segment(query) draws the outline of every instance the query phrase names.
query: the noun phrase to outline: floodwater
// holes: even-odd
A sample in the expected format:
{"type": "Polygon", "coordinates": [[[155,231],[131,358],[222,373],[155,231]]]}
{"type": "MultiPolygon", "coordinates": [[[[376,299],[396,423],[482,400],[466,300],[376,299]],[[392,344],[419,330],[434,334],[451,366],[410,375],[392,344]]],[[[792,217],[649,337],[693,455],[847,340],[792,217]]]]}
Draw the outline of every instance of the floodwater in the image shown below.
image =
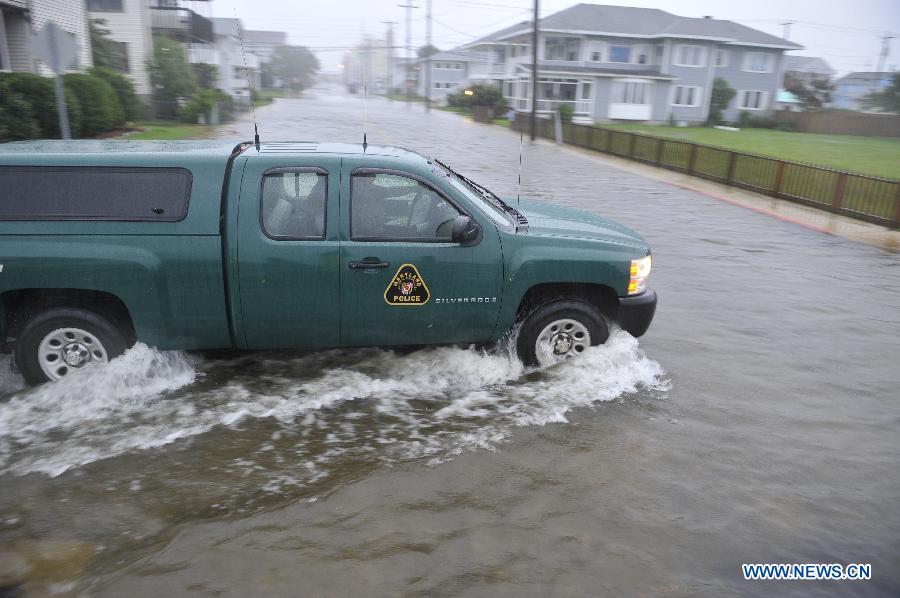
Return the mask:
{"type": "MultiPolygon", "coordinates": [[[[5,355],[0,363],[0,560],[0,595],[168,596],[418,595],[653,596],[812,594],[897,595],[900,591],[900,263],[897,254],[786,223],[697,193],[616,169],[590,155],[526,141],[522,194],[607,214],[644,234],[654,248],[653,286],[661,296],[655,323],[639,342],[620,331],[581,358],[541,371],[525,371],[508,352],[446,347],[401,352],[378,349],[202,355],[158,351],[140,344],[108,366],[80,372],[66,383],[25,390],[5,355]],[[745,582],[739,569],[742,562],[872,563],[872,581],[745,582]]],[[[500,128],[477,125],[453,114],[372,98],[368,108],[368,142],[406,145],[439,157],[504,195],[515,195],[520,137],[500,128]]],[[[282,100],[258,111],[263,140],[362,140],[363,99],[319,90],[300,100],[282,100]]],[[[242,124],[225,126],[221,137],[247,139],[250,130],[242,124]]]]}

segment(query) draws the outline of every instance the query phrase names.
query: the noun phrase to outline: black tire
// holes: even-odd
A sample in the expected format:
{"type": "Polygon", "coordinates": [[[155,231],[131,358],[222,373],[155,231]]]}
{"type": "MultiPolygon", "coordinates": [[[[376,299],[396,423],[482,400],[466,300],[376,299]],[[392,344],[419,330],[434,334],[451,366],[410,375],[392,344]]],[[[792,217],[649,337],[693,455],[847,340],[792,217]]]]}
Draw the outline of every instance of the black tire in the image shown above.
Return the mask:
{"type": "Polygon", "coordinates": [[[536,345],[538,337],[544,328],[556,320],[569,319],[579,322],[590,332],[590,345],[597,345],[605,343],[609,336],[609,331],[605,318],[596,307],[585,301],[574,299],[564,299],[546,303],[536,308],[527,315],[521,323],[516,343],[518,357],[527,366],[536,366],[540,365],[536,350],[536,345]]]}
{"type": "Polygon", "coordinates": [[[133,343],[129,340],[130,336],[109,320],[91,311],[77,308],[54,308],[38,313],[27,321],[17,336],[15,350],[15,364],[27,383],[32,386],[42,384],[50,380],[41,367],[38,354],[38,349],[43,339],[53,331],[62,328],[78,328],[90,333],[99,339],[109,359],[119,356],[133,343]]]}

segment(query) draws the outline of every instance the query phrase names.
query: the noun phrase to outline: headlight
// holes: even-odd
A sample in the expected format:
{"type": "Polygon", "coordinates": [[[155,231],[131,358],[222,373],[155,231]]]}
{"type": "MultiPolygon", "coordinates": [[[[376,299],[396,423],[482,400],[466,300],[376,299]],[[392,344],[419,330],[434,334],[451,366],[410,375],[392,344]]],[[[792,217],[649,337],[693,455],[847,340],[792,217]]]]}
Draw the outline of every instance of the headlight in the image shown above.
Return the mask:
{"type": "Polygon", "coordinates": [[[647,255],[646,257],[639,259],[632,260],[630,267],[630,278],[628,286],[628,295],[634,295],[639,294],[645,291],[647,287],[647,282],[649,278],[651,270],[651,255],[647,255]]]}

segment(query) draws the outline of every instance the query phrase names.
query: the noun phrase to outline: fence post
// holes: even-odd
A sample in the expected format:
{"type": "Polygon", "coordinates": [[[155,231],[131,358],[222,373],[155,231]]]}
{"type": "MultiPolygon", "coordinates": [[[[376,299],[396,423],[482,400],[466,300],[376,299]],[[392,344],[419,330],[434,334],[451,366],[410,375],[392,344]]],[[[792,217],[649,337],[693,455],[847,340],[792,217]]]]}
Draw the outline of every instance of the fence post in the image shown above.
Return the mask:
{"type": "Polygon", "coordinates": [[[664,140],[660,138],[661,139],[657,139],[657,149],[656,153],[655,162],[658,165],[662,165],[662,159],[664,140]]]}
{"type": "Polygon", "coordinates": [[[691,144],[691,148],[688,165],[688,174],[693,176],[694,171],[697,149],[697,144],[691,144]]]}
{"type": "Polygon", "coordinates": [[[776,164],[776,168],[774,180],[772,193],[774,197],[780,197],[780,193],[782,185],[785,166],[784,161],[779,160],[776,164]]]}
{"type": "Polygon", "coordinates": [[[892,224],[892,228],[896,229],[900,228],[900,183],[896,183],[895,202],[895,209],[894,216],[892,224]]]}
{"type": "Polygon", "coordinates": [[[629,148],[629,158],[634,159],[635,154],[636,134],[631,133],[630,137],[629,148]]]}
{"type": "Polygon", "coordinates": [[[831,210],[834,212],[839,212],[843,201],[844,193],[847,177],[847,173],[840,172],[842,173],[838,173],[838,178],[836,183],[834,195],[832,199],[831,210]]]}
{"type": "Polygon", "coordinates": [[[730,152],[726,183],[732,186],[734,176],[737,154],[736,152],[730,152]]]}
{"type": "Polygon", "coordinates": [[[605,131],[605,147],[604,151],[608,153],[610,153],[611,143],[612,132],[608,129],[606,130],[605,131]]]}

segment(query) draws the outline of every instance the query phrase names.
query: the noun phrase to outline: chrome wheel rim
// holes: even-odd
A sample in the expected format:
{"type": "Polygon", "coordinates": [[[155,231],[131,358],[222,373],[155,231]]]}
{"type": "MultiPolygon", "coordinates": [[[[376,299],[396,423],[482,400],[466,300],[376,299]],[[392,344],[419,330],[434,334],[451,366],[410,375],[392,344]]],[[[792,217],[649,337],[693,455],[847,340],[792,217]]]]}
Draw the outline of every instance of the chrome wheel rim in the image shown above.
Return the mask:
{"type": "Polygon", "coordinates": [[[59,380],[73,371],[94,363],[105,363],[109,361],[108,354],[105,348],[97,336],[80,328],[67,327],[53,330],[44,337],[38,347],[38,361],[43,372],[51,380],[59,380]]]}
{"type": "Polygon", "coordinates": [[[538,362],[542,367],[554,364],[582,353],[591,345],[590,332],[584,324],[574,319],[565,318],[550,322],[541,332],[538,336],[535,345],[535,352],[538,362]]]}

